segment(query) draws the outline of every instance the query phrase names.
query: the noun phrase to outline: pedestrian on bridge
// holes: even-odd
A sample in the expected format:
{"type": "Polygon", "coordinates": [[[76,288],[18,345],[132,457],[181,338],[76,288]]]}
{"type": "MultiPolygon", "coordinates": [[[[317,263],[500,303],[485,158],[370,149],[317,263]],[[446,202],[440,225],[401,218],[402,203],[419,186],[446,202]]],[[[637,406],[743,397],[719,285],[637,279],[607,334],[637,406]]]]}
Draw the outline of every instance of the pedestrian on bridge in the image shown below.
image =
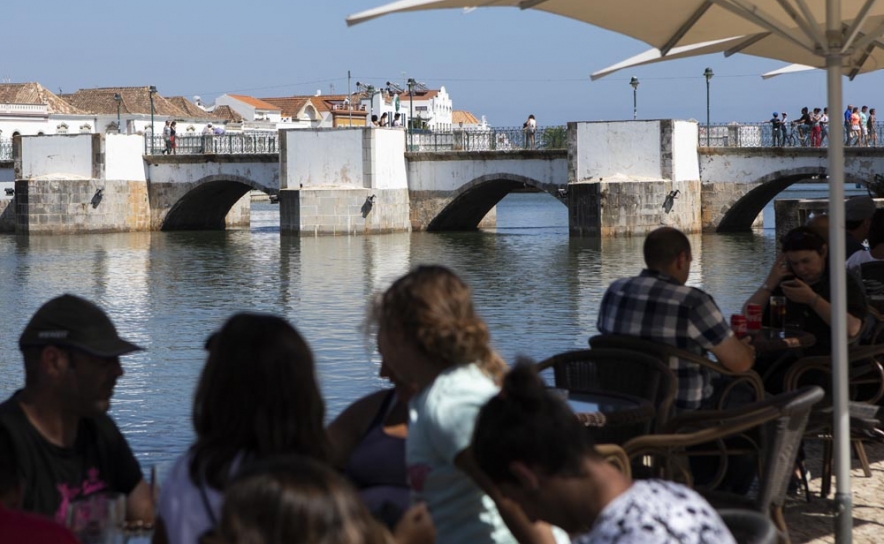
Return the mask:
{"type": "Polygon", "coordinates": [[[525,145],[526,149],[534,149],[535,147],[536,120],[533,114],[529,115],[527,121],[523,125],[523,129],[526,136],[525,141],[525,145]]]}

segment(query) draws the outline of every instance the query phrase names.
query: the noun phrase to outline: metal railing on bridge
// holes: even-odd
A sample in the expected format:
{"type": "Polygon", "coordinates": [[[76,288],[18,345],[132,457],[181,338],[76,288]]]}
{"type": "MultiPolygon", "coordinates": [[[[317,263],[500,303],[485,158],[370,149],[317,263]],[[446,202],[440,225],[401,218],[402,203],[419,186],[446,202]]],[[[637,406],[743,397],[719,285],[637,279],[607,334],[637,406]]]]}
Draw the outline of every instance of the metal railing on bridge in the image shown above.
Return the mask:
{"type": "MultiPolygon", "coordinates": [[[[808,125],[790,123],[780,130],[775,132],[772,125],[768,122],[760,123],[734,123],[724,124],[710,124],[708,132],[709,136],[707,141],[707,126],[703,124],[699,125],[699,137],[698,142],[701,147],[776,147],[827,147],[829,139],[828,131],[820,126],[820,143],[815,142],[812,127],[808,125]]],[[[873,131],[865,136],[861,136],[859,141],[852,137],[848,140],[844,135],[844,129],[837,131],[844,140],[847,147],[873,147],[884,146],[884,123],[875,123],[873,131]]]]}
{"type": "Polygon", "coordinates": [[[8,161],[12,160],[13,156],[12,149],[13,149],[12,140],[0,140],[0,161],[8,161]]]}
{"type": "Polygon", "coordinates": [[[567,130],[565,126],[537,127],[533,138],[522,127],[510,127],[481,130],[460,130],[442,131],[416,130],[406,135],[407,150],[415,152],[478,151],[504,151],[528,149],[567,149],[567,130]]]}
{"type": "Polygon", "coordinates": [[[145,155],[175,154],[180,155],[221,154],[274,154],[279,152],[278,137],[277,132],[248,132],[246,133],[227,133],[219,135],[194,135],[176,136],[174,145],[169,152],[163,136],[145,136],[145,155]]]}

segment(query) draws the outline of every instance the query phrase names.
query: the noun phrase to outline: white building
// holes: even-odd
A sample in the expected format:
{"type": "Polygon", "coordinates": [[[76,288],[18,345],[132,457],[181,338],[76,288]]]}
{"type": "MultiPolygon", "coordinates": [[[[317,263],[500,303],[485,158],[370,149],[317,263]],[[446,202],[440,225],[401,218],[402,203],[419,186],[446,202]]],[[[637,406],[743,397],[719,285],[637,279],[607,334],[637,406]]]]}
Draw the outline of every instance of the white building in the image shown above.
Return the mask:
{"type": "Polygon", "coordinates": [[[67,134],[84,132],[93,133],[98,121],[95,116],[68,103],[38,83],[37,82],[0,84],[0,140],[8,140],[15,136],[67,134]]]}
{"type": "MultiPolygon", "coordinates": [[[[452,107],[452,102],[444,86],[437,90],[413,90],[413,117],[417,123],[432,130],[441,131],[448,131],[453,128],[452,107]]],[[[400,101],[400,112],[404,112],[406,116],[412,111],[411,96],[407,90],[399,95],[400,101]]]]}

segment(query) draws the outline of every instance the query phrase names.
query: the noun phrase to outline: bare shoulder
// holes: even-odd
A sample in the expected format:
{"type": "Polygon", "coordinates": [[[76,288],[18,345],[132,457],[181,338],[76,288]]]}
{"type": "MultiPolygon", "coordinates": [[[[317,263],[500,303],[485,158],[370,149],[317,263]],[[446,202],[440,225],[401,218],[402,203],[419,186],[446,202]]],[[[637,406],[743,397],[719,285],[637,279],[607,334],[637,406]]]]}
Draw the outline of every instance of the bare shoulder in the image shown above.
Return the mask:
{"type": "Polygon", "coordinates": [[[336,427],[357,428],[366,428],[374,418],[390,391],[386,388],[369,394],[355,401],[342,411],[329,425],[329,430],[336,427]]]}

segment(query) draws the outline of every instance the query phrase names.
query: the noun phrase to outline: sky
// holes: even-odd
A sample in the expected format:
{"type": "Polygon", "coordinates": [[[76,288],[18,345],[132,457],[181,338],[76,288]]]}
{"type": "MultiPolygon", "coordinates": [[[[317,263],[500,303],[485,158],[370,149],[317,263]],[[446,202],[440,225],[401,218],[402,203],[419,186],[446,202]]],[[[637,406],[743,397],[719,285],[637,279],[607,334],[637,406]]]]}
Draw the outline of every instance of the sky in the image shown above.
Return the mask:
{"type": "MultiPolygon", "coordinates": [[[[96,87],[156,85],[161,96],[200,96],[206,104],[225,92],[267,97],[348,92],[348,70],[353,91],[357,81],[378,86],[413,78],[432,88],[446,87],[456,109],[466,110],[496,126],[519,126],[532,113],[541,126],[583,121],[632,119],[633,91],[628,80],[638,77],[638,119],[695,119],[706,122],[706,66],[716,73],[710,83],[711,123],[768,121],[773,111],[786,111],[796,119],[802,106],[825,106],[825,74],[820,70],[762,80],[760,74],[784,66],[781,62],[742,55],[710,55],[627,70],[591,83],[589,74],[648,49],[646,44],[590,25],[539,11],[502,8],[427,11],[392,15],[347,28],[346,16],[384,4],[388,0],[271,0],[194,2],[190,0],[138,2],[115,0],[46,0],[42,2],[4,2],[0,80],[12,82],[38,81],[54,92],[96,87]]],[[[874,107],[884,87],[884,70],[845,80],[844,101],[874,107]]]]}

